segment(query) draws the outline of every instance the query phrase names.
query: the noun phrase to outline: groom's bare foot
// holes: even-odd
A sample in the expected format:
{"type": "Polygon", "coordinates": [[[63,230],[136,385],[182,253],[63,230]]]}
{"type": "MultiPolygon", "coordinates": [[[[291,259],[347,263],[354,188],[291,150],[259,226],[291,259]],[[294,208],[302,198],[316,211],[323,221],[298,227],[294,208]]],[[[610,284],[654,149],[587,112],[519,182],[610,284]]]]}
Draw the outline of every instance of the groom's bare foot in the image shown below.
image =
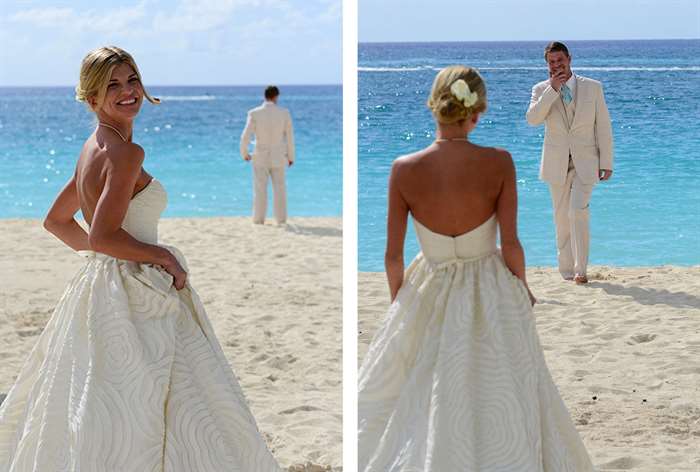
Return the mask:
{"type": "Polygon", "coordinates": [[[576,284],[580,285],[587,284],[588,282],[588,280],[586,276],[584,275],[576,275],[573,279],[576,284]]]}
{"type": "Polygon", "coordinates": [[[572,281],[574,280],[574,276],[564,276],[563,279],[567,281],[572,281]]]}

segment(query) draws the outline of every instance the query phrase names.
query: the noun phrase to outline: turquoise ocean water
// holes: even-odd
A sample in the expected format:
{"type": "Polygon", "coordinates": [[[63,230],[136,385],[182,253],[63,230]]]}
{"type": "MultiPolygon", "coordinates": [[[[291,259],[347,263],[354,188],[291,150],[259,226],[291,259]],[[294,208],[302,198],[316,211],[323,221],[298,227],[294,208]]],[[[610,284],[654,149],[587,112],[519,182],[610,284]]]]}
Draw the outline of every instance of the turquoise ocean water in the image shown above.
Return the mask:
{"type": "MultiPolygon", "coordinates": [[[[595,186],[591,203],[591,263],[625,266],[700,265],[700,78],[700,40],[673,40],[665,41],[568,41],[574,73],[602,81],[611,116],[615,143],[615,172],[612,180],[595,186]]],[[[359,270],[364,271],[383,271],[386,212],[386,183],[393,158],[425,147],[434,140],[434,122],[425,104],[436,71],[449,64],[465,64],[479,68],[487,84],[489,108],[470,138],[479,144],[503,147],[511,152],[517,167],[519,199],[519,231],[529,265],[556,266],[556,250],[550,198],[546,184],[537,179],[544,127],[529,127],[524,119],[532,85],[548,77],[542,54],[544,42],[419,43],[361,44],[359,50],[359,270]]],[[[407,261],[417,253],[418,246],[410,224],[406,247],[407,261]]]]}
{"type": "MultiPolygon", "coordinates": [[[[162,99],[162,104],[156,106],[145,102],[135,124],[134,138],[146,151],[145,169],[163,182],[169,194],[169,204],[164,216],[190,217],[248,215],[252,205],[252,167],[240,158],[238,151],[240,135],[245,124],[247,110],[261,104],[263,87],[148,87],[151,94],[162,99]]],[[[94,115],[81,103],[75,101],[71,87],[43,88],[0,88],[0,218],[35,218],[43,216],[58,192],[72,172],[82,144],[94,129],[94,115]]],[[[297,160],[288,172],[288,207],[290,216],[340,216],[342,205],[342,90],[340,86],[281,86],[280,104],[290,109],[295,129],[297,160]]]]}

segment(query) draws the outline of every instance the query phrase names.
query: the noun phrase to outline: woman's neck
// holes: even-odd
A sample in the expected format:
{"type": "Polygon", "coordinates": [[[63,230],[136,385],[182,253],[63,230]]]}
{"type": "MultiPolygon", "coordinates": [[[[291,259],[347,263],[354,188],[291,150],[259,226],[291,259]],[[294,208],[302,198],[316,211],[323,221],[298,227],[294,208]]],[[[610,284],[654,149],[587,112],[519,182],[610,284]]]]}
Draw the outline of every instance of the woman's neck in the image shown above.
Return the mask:
{"type": "Polygon", "coordinates": [[[112,128],[116,129],[123,138],[127,141],[131,142],[133,133],[133,120],[123,121],[119,121],[111,118],[107,116],[98,114],[97,116],[100,124],[104,124],[112,128]]]}
{"type": "Polygon", "coordinates": [[[468,133],[461,127],[456,127],[452,126],[448,127],[439,126],[436,132],[436,139],[446,140],[459,139],[468,139],[468,133]]]}

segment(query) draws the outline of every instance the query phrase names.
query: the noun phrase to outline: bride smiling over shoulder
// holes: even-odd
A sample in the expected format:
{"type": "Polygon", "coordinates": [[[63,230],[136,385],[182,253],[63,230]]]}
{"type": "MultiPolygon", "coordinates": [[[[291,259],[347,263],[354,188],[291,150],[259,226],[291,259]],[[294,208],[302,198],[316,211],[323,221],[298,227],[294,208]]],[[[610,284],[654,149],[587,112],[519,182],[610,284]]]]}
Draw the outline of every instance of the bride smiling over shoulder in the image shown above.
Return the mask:
{"type": "Polygon", "coordinates": [[[129,224],[128,211],[132,199],[151,185],[153,178],[142,167],[145,156],[144,150],[132,141],[134,120],[139,112],[144,97],[152,103],[159,103],[158,99],[151,97],[142,85],[139,70],[129,54],[116,47],[105,47],[93,51],[84,59],[81,71],[80,83],[76,89],[76,98],[87,103],[96,116],[99,125],[84,144],[73,177],[59,195],[45,219],[44,227],[76,251],[89,249],[121,259],[158,264],[173,276],[175,285],[178,290],[184,286],[186,274],[171,252],[146,238],[137,239],[137,228],[122,228],[123,223],[129,224]],[[88,234],[78,225],[73,216],[79,208],[91,228],[88,234]]]}
{"type": "Polygon", "coordinates": [[[61,241],[87,258],[81,270],[73,277],[0,408],[0,472],[76,470],[87,471],[158,471],[162,472],[227,471],[276,472],[280,470],[257,427],[234,373],[230,368],[200,300],[188,281],[185,258],[177,249],[158,243],[158,220],[168,201],[164,186],[143,169],[145,151],[133,141],[133,124],[144,98],[158,104],[144,89],[138,68],[131,55],[117,47],[101,47],[89,53],[83,61],[76,98],[87,103],[98,119],[97,129],[84,142],[74,174],[52,205],[43,225],[61,241]],[[74,218],[79,209],[90,229],[86,232],[74,218]]]}

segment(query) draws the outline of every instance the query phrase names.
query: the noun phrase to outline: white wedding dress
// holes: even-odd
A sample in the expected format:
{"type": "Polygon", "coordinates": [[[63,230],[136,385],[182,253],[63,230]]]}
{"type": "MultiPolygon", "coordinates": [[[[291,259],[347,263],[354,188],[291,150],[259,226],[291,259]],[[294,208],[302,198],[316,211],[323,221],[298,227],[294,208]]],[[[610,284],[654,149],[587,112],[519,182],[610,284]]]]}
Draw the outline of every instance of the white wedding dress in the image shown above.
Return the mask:
{"type": "MultiPolygon", "coordinates": [[[[179,292],[172,285],[172,277],[159,267],[120,260],[100,253],[85,252],[87,261],[69,285],[0,409],[0,472],[276,472],[280,470],[261,435],[199,299],[189,284],[179,292]]],[[[165,189],[154,179],[130,201],[123,228],[138,240],[156,245],[158,220],[167,203],[165,189]]],[[[185,262],[180,252],[169,247],[184,266],[185,262]]]]}
{"type": "Polygon", "coordinates": [[[546,366],[526,288],[506,267],[496,247],[497,221],[493,216],[477,228],[456,238],[433,232],[413,219],[422,251],[407,269],[402,287],[371,344],[359,372],[359,472],[587,472],[595,470],[546,366]]]}

